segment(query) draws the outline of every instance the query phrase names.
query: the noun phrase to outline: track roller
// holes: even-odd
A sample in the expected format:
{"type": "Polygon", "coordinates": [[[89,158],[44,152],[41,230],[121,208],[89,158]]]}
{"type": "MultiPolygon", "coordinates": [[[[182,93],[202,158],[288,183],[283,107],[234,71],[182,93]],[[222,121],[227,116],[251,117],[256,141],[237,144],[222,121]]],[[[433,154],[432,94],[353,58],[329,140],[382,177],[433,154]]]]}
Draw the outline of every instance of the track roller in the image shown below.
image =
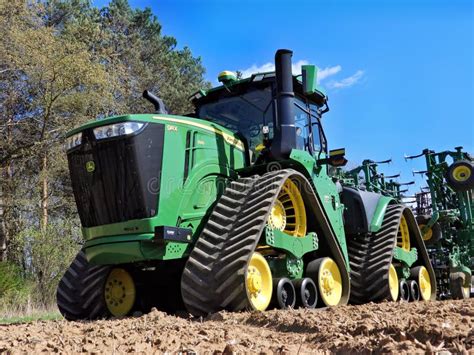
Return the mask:
{"type": "Polygon", "coordinates": [[[408,283],[409,288],[410,292],[410,301],[418,301],[420,298],[420,289],[418,283],[414,280],[409,280],[408,283]]]}
{"type": "Polygon", "coordinates": [[[302,279],[294,280],[293,283],[297,295],[296,298],[296,307],[309,308],[315,308],[317,304],[318,300],[318,294],[317,287],[313,280],[309,278],[304,278],[302,279]]]}
{"type": "Polygon", "coordinates": [[[408,302],[410,299],[410,289],[408,284],[406,280],[402,279],[399,283],[399,300],[401,301],[408,302]]]}
{"type": "Polygon", "coordinates": [[[272,308],[277,308],[281,309],[294,308],[296,303],[297,298],[295,288],[292,282],[287,278],[278,278],[273,280],[273,295],[271,305],[272,308]]]}

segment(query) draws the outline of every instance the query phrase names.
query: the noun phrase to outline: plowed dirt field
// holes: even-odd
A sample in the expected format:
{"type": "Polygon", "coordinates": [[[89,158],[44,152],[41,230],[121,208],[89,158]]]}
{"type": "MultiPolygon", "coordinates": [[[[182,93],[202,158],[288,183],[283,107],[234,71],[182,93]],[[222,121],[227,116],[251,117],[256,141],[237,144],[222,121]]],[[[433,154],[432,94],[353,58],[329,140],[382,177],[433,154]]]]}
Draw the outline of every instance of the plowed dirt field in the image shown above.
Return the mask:
{"type": "Polygon", "coordinates": [[[11,325],[0,325],[0,353],[33,352],[102,353],[153,352],[212,353],[253,352],[294,354],[303,353],[355,352],[359,353],[380,352],[407,353],[437,353],[442,352],[461,353],[474,352],[474,300],[458,301],[371,304],[360,306],[344,306],[328,309],[255,312],[241,313],[220,312],[203,319],[195,319],[173,316],[157,311],[144,315],[130,318],[89,322],[48,321],[11,325]]]}

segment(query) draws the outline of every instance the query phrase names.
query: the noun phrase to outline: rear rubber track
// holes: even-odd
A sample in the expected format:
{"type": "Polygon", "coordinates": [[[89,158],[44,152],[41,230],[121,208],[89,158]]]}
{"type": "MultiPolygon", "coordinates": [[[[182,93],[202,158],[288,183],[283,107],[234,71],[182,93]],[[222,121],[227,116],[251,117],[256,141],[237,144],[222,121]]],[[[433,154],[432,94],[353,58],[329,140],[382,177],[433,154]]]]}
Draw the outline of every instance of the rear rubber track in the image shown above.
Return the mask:
{"type": "Polygon", "coordinates": [[[416,246],[421,264],[427,268],[430,275],[432,287],[432,299],[434,299],[436,291],[434,271],[430,263],[426,249],[423,243],[420,244],[421,236],[417,227],[413,214],[404,205],[388,205],[381,228],[377,233],[369,235],[369,234],[348,238],[348,248],[351,271],[351,295],[350,302],[354,304],[361,304],[371,302],[377,302],[391,299],[388,278],[388,274],[389,268],[392,262],[394,250],[397,244],[397,235],[401,217],[405,215],[411,231],[417,234],[410,239],[416,239],[416,246]]]}
{"type": "Polygon", "coordinates": [[[238,311],[249,307],[245,286],[245,273],[248,262],[258,243],[272,206],[285,180],[296,172],[292,170],[282,170],[275,172],[271,172],[259,177],[243,178],[232,182],[218,201],[192,251],[184,269],[181,281],[181,289],[183,300],[189,312],[197,316],[207,315],[223,309],[238,311]]]}
{"type": "Polygon", "coordinates": [[[104,284],[110,270],[109,266],[93,266],[89,264],[83,251],[80,251],[63,276],[59,283],[57,290],[57,305],[62,315],[69,320],[89,320],[102,318],[107,316],[107,312],[104,297],[104,284]]]}

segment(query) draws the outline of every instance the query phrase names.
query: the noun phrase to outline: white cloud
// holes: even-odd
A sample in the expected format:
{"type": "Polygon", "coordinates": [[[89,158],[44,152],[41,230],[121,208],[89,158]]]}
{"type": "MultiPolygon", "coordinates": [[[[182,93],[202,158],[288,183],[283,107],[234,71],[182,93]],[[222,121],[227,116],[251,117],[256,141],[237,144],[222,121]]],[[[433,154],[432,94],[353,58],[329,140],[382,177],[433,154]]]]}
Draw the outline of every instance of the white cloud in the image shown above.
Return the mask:
{"type": "Polygon", "coordinates": [[[345,78],[339,81],[331,81],[326,85],[330,88],[346,88],[352,86],[358,82],[360,81],[364,74],[364,70],[359,70],[351,76],[345,78]]]}
{"type": "Polygon", "coordinates": [[[339,65],[338,65],[331,67],[327,67],[318,71],[318,81],[324,80],[326,78],[336,74],[342,70],[342,67],[339,65]]]}
{"type": "MultiPolygon", "coordinates": [[[[349,87],[357,83],[364,75],[364,71],[358,70],[356,73],[349,77],[347,77],[341,80],[333,80],[323,85],[331,89],[335,88],[336,89],[349,87]]],[[[248,68],[239,70],[242,74],[242,77],[245,78],[249,77],[253,74],[259,73],[270,72],[274,71],[275,69],[274,63],[269,62],[259,66],[255,64],[248,68]]],[[[342,71],[341,65],[336,65],[323,68],[318,70],[318,83],[328,78],[337,74],[342,71]]],[[[301,60],[292,64],[292,70],[293,74],[301,74],[301,67],[310,63],[306,60],[301,60]]]]}
{"type": "MultiPolygon", "coordinates": [[[[259,73],[270,72],[275,71],[275,67],[274,63],[269,62],[257,67],[256,63],[255,65],[254,63],[250,68],[238,70],[242,73],[242,77],[245,78],[249,77],[253,74],[259,73]]],[[[301,74],[301,67],[310,63],[306,60],[301,60],[297,62],[292,64],[292,70],[293,74],[301,74]]]]}

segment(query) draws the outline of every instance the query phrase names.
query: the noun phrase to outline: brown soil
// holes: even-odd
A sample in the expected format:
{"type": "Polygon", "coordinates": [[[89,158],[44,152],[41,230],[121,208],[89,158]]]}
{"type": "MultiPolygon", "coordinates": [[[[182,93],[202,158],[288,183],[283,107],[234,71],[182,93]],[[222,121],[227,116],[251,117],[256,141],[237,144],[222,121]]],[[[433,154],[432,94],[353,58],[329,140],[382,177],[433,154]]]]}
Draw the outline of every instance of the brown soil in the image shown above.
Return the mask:
{"type": "Polygon", "coordinates": [[[456,353],[473,352],[474,344],[474,300],[460,301],[368,304],[361,306],[344,306],[328,309],[255,312],[249,313],[233,313],[221,312],[199,320],[170,316],[156,310],[140,317],[90,322],[40,321],[35,323],[0,326],[0,354],[6,352],[62,352],[75,353],[80,352],[111,353],[140,352],[147,353],[160,352],[209,353],[254,352],[277,353],[353,352],[434,353],[445,351],[456,353]]]}

